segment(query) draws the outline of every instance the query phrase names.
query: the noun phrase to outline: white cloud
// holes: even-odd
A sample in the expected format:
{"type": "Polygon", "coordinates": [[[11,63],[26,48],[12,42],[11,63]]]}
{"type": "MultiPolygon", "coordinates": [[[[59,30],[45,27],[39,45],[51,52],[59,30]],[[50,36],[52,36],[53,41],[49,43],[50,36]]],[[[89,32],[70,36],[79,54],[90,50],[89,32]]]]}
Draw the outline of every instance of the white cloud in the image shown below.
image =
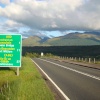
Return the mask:
{"type": "Polygon", "coordinates": [[[10,0],[0,0],[1,5],[2,4],[5,4],[6,5],[10,3],[10,0]]]}
{"type": "MultiPolygon", "coordinates": [[[[8,5],[4,8],[0,8],[0,16],[2,16],[8,18],[8,19],[20,24],[27,26],[33,29],[45,31],[45,30],[47,31],[60,30],[58,31],[75,30],[100,30],[100,8],[99,3],[100,5],[100,0],[40,0],[42,1],[36,0],[13,0],[16,1],[8,5]]],[[[13,25],[15,23],[7,21],[9,22],[9,26],[13,25]]]]}
{"type": "Polygon", "coordinates": [[[18,30],[22,27],[24,27],[23,24],[18,23],[12,20],[9,20],[3,19],[3,21],[0,21],[0,32],[6,32],[11,30],[11,32],[15,32],[13,31],[18,32],[18,30]]]}
{"type": "Polygon", "coordinates": [[[5,22],[5,26],[6,25],[9,27],[21,27],[23,25],[18,23],[16,22],[15,22],[12,20],[8,20],[5,22]]]}
{"type": "Polygon", "coordinates": [[[34,36],[38,36],[42,38],[47,37],[47,35],[43,34],[45,33],[37,30],[31,29],[27,30],[29,31],[25,31],[21,34],[25,37],[34,36]]]}

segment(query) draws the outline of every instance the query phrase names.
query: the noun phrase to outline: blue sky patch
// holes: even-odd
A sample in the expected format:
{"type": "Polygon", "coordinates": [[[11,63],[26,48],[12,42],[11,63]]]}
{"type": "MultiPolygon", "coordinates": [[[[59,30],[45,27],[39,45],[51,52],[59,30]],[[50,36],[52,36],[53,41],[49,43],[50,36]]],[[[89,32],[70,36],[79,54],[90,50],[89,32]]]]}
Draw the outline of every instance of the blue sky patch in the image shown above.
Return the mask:
{"type": "Polygon", "coordinates": [[[3,8],[7,5],[0,3],[0,6],[3,8]]]}

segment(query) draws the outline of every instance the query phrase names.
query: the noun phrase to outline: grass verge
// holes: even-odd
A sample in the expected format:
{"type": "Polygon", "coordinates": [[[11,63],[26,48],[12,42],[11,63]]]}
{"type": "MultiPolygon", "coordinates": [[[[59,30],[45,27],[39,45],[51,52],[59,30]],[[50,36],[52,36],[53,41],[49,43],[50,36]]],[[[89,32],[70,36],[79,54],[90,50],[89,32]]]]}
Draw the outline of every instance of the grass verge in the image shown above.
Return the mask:
{"type": "Polygon", "coordinates": [[[20,69],[20,75],[18,76],[15,75],[15,68],[10,68],[12,69],[6,68],[0,68],[0,100],[54,100],[54,97],[50,90],[47,86],[45,82],[42,78],[42,77],[36,68],[34,64],[31,60],[30,58],[23,57],[22,60],[22,67],[20,69]]]}

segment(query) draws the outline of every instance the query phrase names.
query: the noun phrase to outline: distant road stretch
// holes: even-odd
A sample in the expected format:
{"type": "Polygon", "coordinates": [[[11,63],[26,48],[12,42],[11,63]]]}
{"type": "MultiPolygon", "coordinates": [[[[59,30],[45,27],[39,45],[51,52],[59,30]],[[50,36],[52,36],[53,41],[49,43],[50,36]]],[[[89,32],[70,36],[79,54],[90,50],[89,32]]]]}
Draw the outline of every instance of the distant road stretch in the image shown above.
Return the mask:
{"type": "Polygon", "coordinates": [[[84,67],[77,65],[67,63],[54,60],[50,59],[46,59],[34,58],[35,59],[31,59],[44,71],[63,92],[68,98],[65,99],[69,100],[100,100],[100,70],[84,67]]]}

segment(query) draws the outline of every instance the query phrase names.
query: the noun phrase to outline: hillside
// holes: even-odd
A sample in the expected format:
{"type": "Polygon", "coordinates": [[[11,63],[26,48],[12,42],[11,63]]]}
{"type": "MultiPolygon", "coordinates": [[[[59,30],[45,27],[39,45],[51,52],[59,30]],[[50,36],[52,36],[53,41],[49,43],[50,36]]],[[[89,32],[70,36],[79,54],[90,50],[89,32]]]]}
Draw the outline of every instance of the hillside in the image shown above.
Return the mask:
{"type": "Polygon", "coordinates": [[[36,36],[32,36],[23,40],[23,46],[35,46],[35,45],[39,46],[40,44],[41,38],[40,38],[36,36]]]}
{"type": "Polygon", "coordinates": [[[22,45],[25,46],[47,46],[47,44],[44,44],[42,43],[48,39],[47,37],[43,38],[43,39],[37,36],[31,36],[31,37],[24,39],[23,38],[22,45]]]}
{"type": "Polygon", "coordinates": [[[81,45],[100,45],[100,36],[92,34],[85,34],[75,33],[72,33],[68,34],[64,36],[54,38],[47,40],[49,41],[44,42],[53,46],[73,46],[76,45],[74,46],[78,45],[76,46],[81,45]]]}
{"type": "Polygon", "coordinates": [[[45,39],[41,39],[40,37],[34,36],[36,37],[32,36],[34,37],[30,37],[28,38],[23,40],[23,46],[76,46],[91,45],[100,45],[100,34],[96,34],[96,35],[92,33],[93,34],[87,33],[72,33],[62,36],[53,38],[49,39],[51,38],[45,39]]]}

